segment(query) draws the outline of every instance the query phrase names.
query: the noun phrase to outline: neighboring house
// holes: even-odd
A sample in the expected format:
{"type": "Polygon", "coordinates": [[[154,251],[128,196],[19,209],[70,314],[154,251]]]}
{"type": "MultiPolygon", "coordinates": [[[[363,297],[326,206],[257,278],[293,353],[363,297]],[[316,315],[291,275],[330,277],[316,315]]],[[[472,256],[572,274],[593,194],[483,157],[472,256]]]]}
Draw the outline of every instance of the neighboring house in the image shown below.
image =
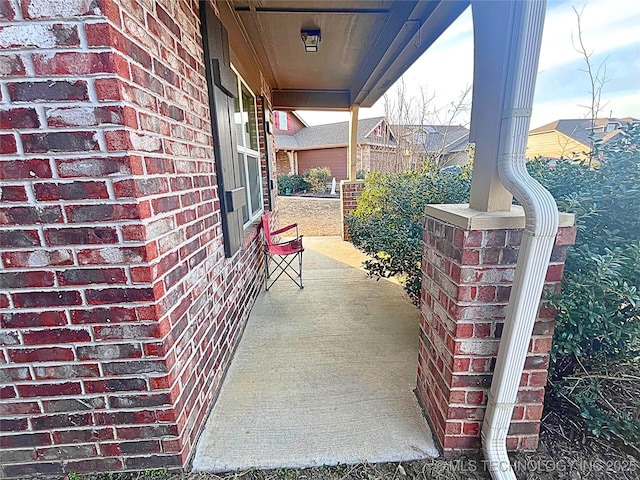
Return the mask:
{"type": "Polygon", "coordinates": [[[434,163],[440,168],[467,164],[470,158],[469,147],[469,129],[463,126],[447,125],[395,125],[391,128],[397,135],[399,144],[398,153],[404,157],[404,163],[411,168],[419,168],[426,162],[434,163]]]}
{"type": "Polygon", "coordinates": [[[286,136],[293,136],[302,129],[310,127],[295,111],[273,111],[273,133],[277,140],[281,135],[286,136]]]}
{"type": "MultiPolygon", "coordinates": [[[[328,167],[336,180],[346,180],[348,176],[347,166],[348,162],[349,122],[340,122],[309,127],[293,112],[286,112],[275,111],[274,115],[275,133],[275,143],[278,175],[297,173],[301,174],[308,169],[319,167],[328,167]],[[280,128],[284,125],[285,129],[280,128]]],[[[357,155],[357,170],[374,171],[386,171],[395,170],[391,162],[396,159],[396,143],[394,134],[390,130],[384,117],[358,120],[357,155]]]]}
{"type": "Polygon", "coordinates": [[[529,132],[526,154],[527,158],[543,157],[553,159],[567,158],[586,162],[592,149],[592,141],[598,141],[605,143],[615,141],[618,137],[621,128],[629,123],[638,122],[636,118],[626,117],[624,118],[596,118],[594,128],[590,119],[561,119],[539,127],[529,132]]]}
{"type": "Polygon", "coordinates": [[[294,111],[274,111],[272,121],[275,144],[276,166],[277,175],[282,175],[297,172],[297,151],[298,145],[295,139],[295,134],[302,129],[310,126],[294,111]]]}

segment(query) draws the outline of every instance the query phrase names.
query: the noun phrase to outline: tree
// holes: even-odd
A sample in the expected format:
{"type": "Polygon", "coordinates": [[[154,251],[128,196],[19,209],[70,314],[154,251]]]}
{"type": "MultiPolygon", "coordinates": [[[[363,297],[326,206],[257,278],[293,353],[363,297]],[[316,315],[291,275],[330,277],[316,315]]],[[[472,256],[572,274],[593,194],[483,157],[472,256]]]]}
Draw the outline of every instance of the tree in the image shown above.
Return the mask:
{"type": "Polygon", "coordinates": [[[391,162],[395,168],[388,170],[397,172],[407,168],[420,169],[429,164],[441,169],[446,163],[446,148],[451,142],[459,139],[463,133],[460,128],[468,126],[468,119],[464,116],[470,109],[469,97],[471,90],[470,86],[464,89],[456,99],[444,107],[438,107],[435,102],[436,93],[430,93],[424,85],[420,85],[415,96],[409,94],[405,80],[401,78],[391,93],[385,94],[384,99],[385,114],[392,127],[398,146],[395,157],[391,162]]]}
{"type": "Polygon", "coordinates": [[[430,96],[424,86],[419,87],[419,98],[409,95],[405,79],[402,76],[391,93],[387,92],[383,97],[385,116],[391,127],[397,143],[397,149],[395,154],[391,154],[388,163],[390,167],[387,171],[397,173],[407,169],[414,169],[418,167],[415,161],[417,156],[414,142],[406,141],[415,134],[416,125],[423,125],[427,116],[427,112],[434,99],[434,95],[430,96]]]}
{"type": "Polygon", "coordinates": [[[588,166],[592,167],[595,144],[594,135],[596,121],[601,113],[608,103],[602,103],[602,90],[607,80],[606,75],[606,57],[599,65],[595,66],[592,59],[594,51],[589,51],[585,45],[583,38],[582,23],[582,17],[585,6],[579,11],[574,7],[572,7],[577,19],[577,40],[571,34],[573,48],[583,57],[585,68],[579,70],[586,73],[588,77],[590,85],[590,104],[582,107],[587,109],[587,117],[590,121],[590,132],[589,136],[590,146],[588,166]]]}

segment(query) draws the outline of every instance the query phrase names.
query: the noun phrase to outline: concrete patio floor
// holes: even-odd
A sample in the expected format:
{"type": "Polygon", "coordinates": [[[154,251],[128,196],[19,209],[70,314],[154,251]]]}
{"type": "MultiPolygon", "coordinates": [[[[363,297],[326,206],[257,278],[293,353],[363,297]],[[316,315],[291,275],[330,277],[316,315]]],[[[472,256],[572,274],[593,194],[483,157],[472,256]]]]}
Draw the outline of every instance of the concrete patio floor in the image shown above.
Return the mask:
{"type": "Polygon", "coordinates": [[[401,287],[391,282],[368,278],[362,269],[357,268],[365,257],[338,237],[305,238],[304,267],[303,275],[305,288],[301,291],[288,278],[281,278],[270,291],[260,293],[217,401],[200,438],[192,467],[194,471],[220,472],[251,468],[302,467],[348,463],[414,460],[438,455],[429,429],[413,392],[417,376],[418,310],[403,296],[401,287]]]}

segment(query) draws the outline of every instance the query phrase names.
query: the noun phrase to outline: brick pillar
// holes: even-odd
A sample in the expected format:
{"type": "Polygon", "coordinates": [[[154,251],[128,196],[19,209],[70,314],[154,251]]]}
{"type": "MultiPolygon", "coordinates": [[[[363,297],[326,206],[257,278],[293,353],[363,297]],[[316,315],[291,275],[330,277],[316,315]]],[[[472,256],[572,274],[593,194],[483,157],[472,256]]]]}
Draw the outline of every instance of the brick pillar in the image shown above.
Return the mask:
{"type": "MultiPolygon", "coordinates": [[[[503,326],[505,310],[509,297],[524,225],[524,216],[520,207],[514,207],[512,212],[488,213],[474,212],[465,205],[442,205],[427,209],[425,220],[420,339],[417,389],[418,397],[433,426],[435,434],[446,456],[478,451],[481,445],[480,431],[503,326]]],[[[541,303],[531,341],[507,442],[508,450],[533,450],[537,448],[554,326],[555,312],[541,303]]],[[[559,289],[561,283],[567,246],[573,244],[576,232],[571,215],[561,214],[561,224],[546,277],[545,291],[559,289]]]]}
{"type": "Polygon", "coordinates": [[[348,241],[350,237],[347,232],[345,221],[345,217],[351,213],[357,206],[357,198],[361,195],[364,188],[364,180],[357,180],[353,181],[343,180],[340,184],[341,215],[342,231],[342,239],[348,241]]]}

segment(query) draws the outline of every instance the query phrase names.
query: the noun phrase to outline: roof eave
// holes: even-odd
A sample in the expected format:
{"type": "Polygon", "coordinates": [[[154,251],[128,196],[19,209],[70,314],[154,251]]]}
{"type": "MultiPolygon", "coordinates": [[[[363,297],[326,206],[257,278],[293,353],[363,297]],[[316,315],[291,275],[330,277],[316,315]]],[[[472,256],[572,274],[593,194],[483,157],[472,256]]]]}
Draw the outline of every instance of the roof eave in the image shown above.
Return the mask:
{"type": "Polygon", "coordinates": [[[462,13],[469,6],[470,0],[443,0],[436,2],[398,2],[393,5],[398,14],[390,16],[388,28],[383,29],[370,47],[368,55],[359,67],[349,90],[280,89],[276,88],[272,91],[273,109],[290,110],[298,109],[309,110],[332,110],[345,111],[355,104],[364,107],[371,107],[462,13]]]}
{"type": "MultiPolygon", "coordinates": [[[[376,58],[367,58],[363,65],[361,73],[351,89],[351,103],[365,107],[371,107],[406,71],[464,11],[469,5],[469,0],[453,0],[437,2],[418,2],[386,50],[376,58]]],[[[370,50],[375,53],[375,47],[370,50]]]]}
{"type": "Polygon", "coordinates": [[[274,89],[272,92],[272,102],[274,110],[292,110],[296,109],[307,110],[335,110],[348,111],[351,105],[348,91],[334,90],[288,90],[274,89]]]}

